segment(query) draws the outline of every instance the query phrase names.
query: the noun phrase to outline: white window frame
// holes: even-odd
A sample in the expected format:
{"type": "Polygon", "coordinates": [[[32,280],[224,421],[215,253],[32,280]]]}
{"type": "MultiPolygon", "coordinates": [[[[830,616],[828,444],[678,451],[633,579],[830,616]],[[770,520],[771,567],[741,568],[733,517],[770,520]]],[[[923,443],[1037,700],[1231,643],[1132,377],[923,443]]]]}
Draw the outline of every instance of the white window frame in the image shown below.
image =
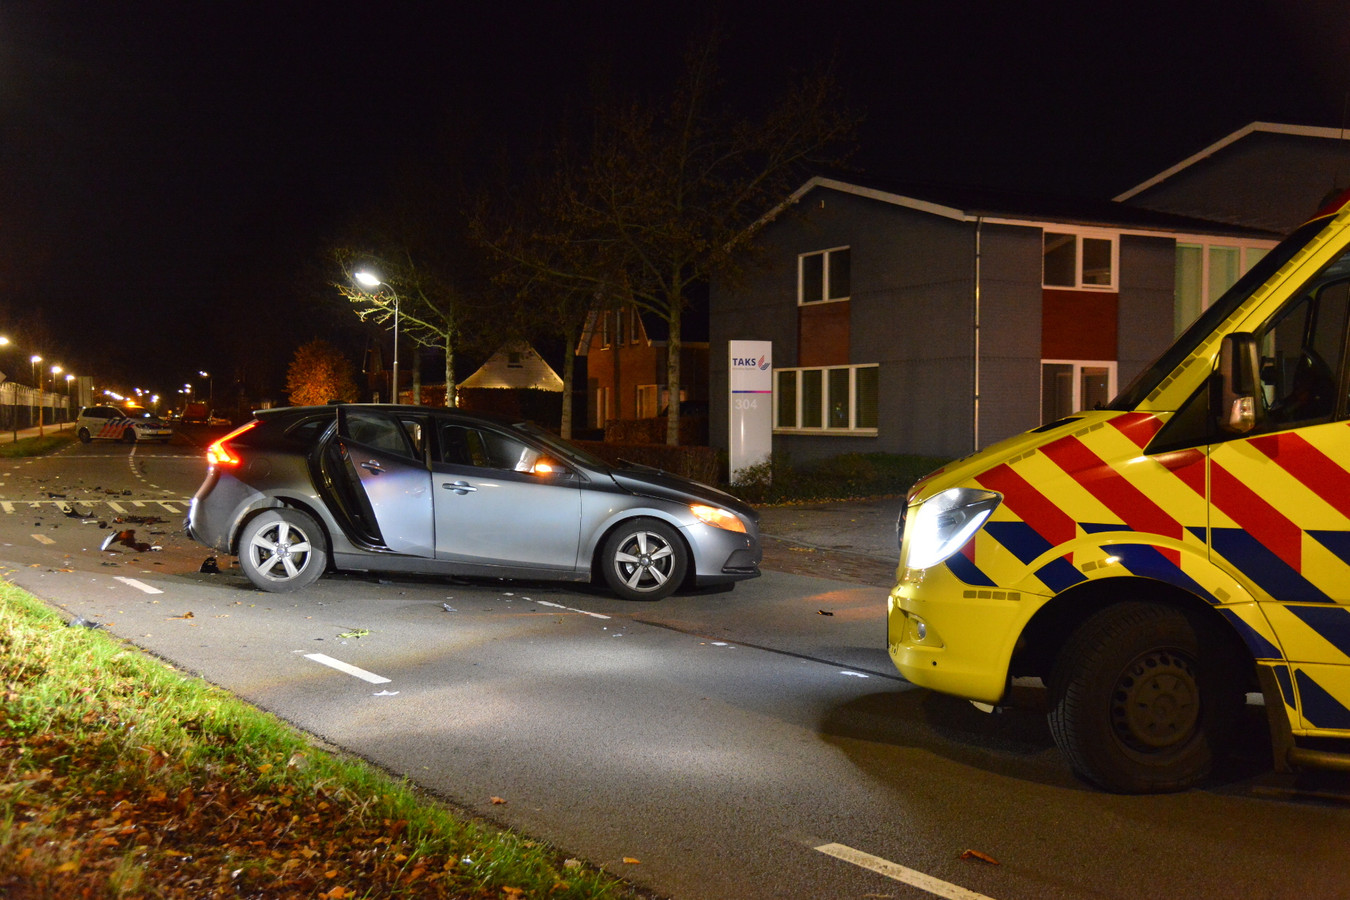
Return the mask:
{"type": "MultiPolygon", "coordinates": [[[[1082,380],[1082,369],[1087,368],[1106,368],[1108,372],[1107,395],[1108,400],[1115,397],[1118,392],[1118,365],[1116,361],[1101,360],[1041,359],[1042,380],[1044,376],[1044,367],[1051,364],[1072,366],[1072,377],[1074,388],[1073,408],[1069,414],[1073,414],[1083,411],[1082,380]]],[[[1041,421],[1045,423],[1046,415],[1044,408],[1040,410],[1041,421]]],[[[1041,393],[1043,408],[1044,387],[1043,381],[1041,393]]]]}
{"type": "Polygon", "coordinates": [[[1073,290],[1117,292],[1119,283],[1119,266],[1120,232],[1099,229],[1087,229],[1069,226],[1047,225],[1042,227],[1042,288],[1050,290],[1073,290]],[[1046,283],[1044,261],[1045,237],[1046,233],[1067,235],[1075,238],[1075,283],[1071,285],[1054,285],[1046,283]],[[1083,280],[1083,243],[1084,239],[1109,240],[1111,247],[1111,264],[1110,282],[1106,284],[1085,284],[1083,280]]]}
{"type": "Polygon", "coordinates": [[[1216,249],[1235,249],[1240,252],[1239,279],[1263,256],[1276,245],[1272,242],[1204,237],[1180,237],[1176,238],[1175,247],[1178,267],[1182,249],[1199,249],[1201,256],[1199,295],[1199,310],[1188,314],[1185,322],[1181,321],[1182,299],[1179,295],[1174,295],[1174,332],[1177,337],[1201,313],[1211,305],[1212,251],[1216,249]]]}
{"type": "MultiPolygon", "coordinates": [[[[802,306],[847,301],[851,297],[828,297],[808,299],[804,298],[804,276],[805,260],[809,257],[822,256],[822,291],[828,293],[830,281],[830,263],[831,255],[843,251],[851,251],[850,245],[842,245],[821,250],[798,254],[797,281],[798,305],[802,306]]],[[[852,274],[850,270],[850,293],[851,295],[852,274]]],[[[851,252],[849,265],[851,270],[851,252]]]]}
{"type": "MultiPolygon", "coordinates": [[[[857,381],[858,371],[862,369],[879,369],[879,363],[839,366],[805,367],[786,367],[773,369],[773,432],[783,434],[824,434],[848,436],[876,436],[879,429],[875,426],[858,426],[857,381]],[[820,372],[822,382],[820,419],[822,423],[829,423],[829,409],[828,372],[848,370],[849,425],[845,427],[831,427],[826,424],[819,426],[780,426],[779,421],[779,376],[783,373],[796,373],[796,391],[795,422],[803,422],[803,404],[802,374],[806,372],[820,372]]],[[[879,417],[880,384],[878,380],[878,413],[879,417]]]]}

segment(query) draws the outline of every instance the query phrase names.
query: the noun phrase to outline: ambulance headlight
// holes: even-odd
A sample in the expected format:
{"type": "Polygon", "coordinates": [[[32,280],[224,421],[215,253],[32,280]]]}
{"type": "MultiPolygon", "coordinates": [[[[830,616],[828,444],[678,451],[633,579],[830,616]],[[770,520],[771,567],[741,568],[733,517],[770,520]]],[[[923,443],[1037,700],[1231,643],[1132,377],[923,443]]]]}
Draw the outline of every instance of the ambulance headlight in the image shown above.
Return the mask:
{"type": "Polygon", "coordinates": [[[967,488],[953,488],[936,495],[920,505],[906,534],[908,549],[906,564],[909,568],[922,569],[939,564],[959,550],[983,524],[1001,502],[1002,496],[992,492],[967,488]]]}

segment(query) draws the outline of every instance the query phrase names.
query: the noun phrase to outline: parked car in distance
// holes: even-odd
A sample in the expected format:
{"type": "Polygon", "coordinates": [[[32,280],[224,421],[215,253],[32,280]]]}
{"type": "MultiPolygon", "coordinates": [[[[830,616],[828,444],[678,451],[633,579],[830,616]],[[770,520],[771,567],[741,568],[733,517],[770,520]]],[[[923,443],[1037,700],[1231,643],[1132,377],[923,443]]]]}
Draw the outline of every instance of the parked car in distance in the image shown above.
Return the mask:
{"type": "Polygon", "coordinates": [[[107,405],[82,408],[76,421],[76,433],[81,442],[88,443],[96,439],[116,440],[130,443],[149,440],[168,442],[173,436],[173,428],[155,415],[143,409],[107,405]]]}
{"type": "Polygon", "coordinates": [[[385,404],[338,404],[265,410],[209,447],[207,476],[192,501],[186,526],[189,537],[219,552],[235,554],[251,583],[267,591],[292,591],[310,585],[328,569],[599,582],[627,600],[657,600],[679,589],[723,585],[758,576],[761,557],[757,513],[750,506],[715,488],[654,469],[613,466],[528,422],[452,409],[385,404]]]}

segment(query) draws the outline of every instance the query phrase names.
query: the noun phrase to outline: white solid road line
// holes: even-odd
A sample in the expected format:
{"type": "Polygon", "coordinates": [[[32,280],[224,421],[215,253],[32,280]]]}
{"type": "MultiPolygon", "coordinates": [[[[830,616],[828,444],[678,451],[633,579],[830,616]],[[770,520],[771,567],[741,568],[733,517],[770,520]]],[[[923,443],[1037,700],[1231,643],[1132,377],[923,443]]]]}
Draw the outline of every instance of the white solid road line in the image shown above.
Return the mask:
{"type": "Polygon", "coordinates": [[[325,665],[373,684],[389,683],[391,679],[375,674],[322,654],[314,653],[312,654],[305,654],[305,658],[325,665]]]}
{"type": "Polygon", "coordinates": [[[951,900],[992,900],[986,896],[952,884],[889,861],[837,843],[830,843],[814,847],[818,851],[936,895],[951,900]]]}

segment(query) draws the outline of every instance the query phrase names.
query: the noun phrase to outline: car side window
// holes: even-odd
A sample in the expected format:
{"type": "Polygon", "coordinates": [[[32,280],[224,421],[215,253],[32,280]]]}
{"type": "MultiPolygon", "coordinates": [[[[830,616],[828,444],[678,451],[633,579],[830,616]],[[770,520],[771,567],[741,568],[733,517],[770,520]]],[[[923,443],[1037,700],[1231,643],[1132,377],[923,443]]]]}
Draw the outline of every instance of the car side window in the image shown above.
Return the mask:
{"type": "Polygon", "coordinates": [[[1338,395],[1344,366],[1347,325],[1350,320],[1350,279],[1343,278],[1318,285],[1289,306],[1264,330],[1256,335],[1261,354],[1261,378],[1264,388],[1266,413],[1262,430],[1282,429],[1296,425],[1329,420],[1345,408],[1338,395]]]}
{"type": "Polygon", "coordinates": [[[380,414],[356,410],[348,411],[345,420],[346,434],[352,441],[371,448],[409,458],[417,458],[409,442],[408,437],[401,424],[392,418],[380,414]]]}
{"type": "Polygon", "coordinates": [[[540,454],[529,446],[506,435],[494,431],[467,427],[458,424],[442,423],[439,434],[440,461],[448,464],[522,472],[531,472],[540,454]]]}

